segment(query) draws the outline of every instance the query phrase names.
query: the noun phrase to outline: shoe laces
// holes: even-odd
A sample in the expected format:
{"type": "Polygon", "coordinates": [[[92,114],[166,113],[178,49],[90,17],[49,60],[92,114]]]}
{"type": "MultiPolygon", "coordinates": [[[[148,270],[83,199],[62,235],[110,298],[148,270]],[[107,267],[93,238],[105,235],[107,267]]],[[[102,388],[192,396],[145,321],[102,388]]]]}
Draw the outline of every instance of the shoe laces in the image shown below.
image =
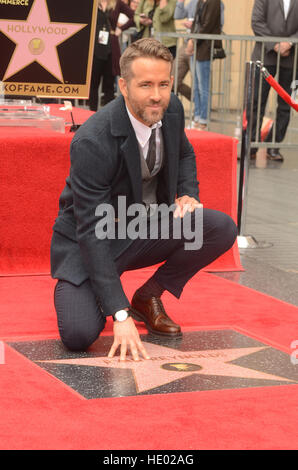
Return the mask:
{"type": "Polygon", "coordinates": [[[152,302],[154,306],[155,307],[159,308],[165,316],[169,319],[170,319],[165,310],[162,302],[160,298],[158,297],[152,297],[152,302]]]}

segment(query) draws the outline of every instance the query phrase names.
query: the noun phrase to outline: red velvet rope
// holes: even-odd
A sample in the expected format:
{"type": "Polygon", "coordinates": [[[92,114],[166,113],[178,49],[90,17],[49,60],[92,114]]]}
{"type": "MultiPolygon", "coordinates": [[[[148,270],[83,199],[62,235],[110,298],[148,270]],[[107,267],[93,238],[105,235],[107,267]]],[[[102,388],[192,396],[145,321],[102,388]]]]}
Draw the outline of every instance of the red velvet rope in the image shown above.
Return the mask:
{"type": "Polygon", "coordinates": [[[297,111],[298,111],[298,103],[295,102],[291,97],[280,85],[274,78],[272,75],[267,76],[269,77],[264,77],[268,83],[272,86],[282,99],[286,102],[294,109],[297,111]]]}

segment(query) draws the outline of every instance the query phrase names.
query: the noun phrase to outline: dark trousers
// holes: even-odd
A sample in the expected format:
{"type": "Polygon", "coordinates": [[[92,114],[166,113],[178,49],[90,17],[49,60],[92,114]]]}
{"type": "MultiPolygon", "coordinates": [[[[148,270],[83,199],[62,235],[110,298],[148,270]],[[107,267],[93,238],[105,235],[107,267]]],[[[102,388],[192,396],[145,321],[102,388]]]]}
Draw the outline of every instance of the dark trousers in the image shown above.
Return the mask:
{"type": "MultiPolygon", "coordinates": [[[[185,76],[190,70],[190,56],[186,54],[185,50],[186,48],[186,43],[180,48],[178,49],[178,53],[175,61],[178,61],[177,70],[177,91],[183,95],[187,100],[191,101],[191,90],[190,86],[184,83],[185,76]]],[[[174,62],[173,69],[174,74],[176,69],[176,65],[174,62]]]]}
{"type": "MultiPolygon", "coordinates": [[[[276,128],[275,141],[280,142],[284,139],[290,119],[290,106],[278,95],[278,103],[276,117],[276,128]]],[[[255,89],[253,109],[252,136],[251,142],[255,142],[257,137],[257,129],[256,131],[257,121],[258,97],[259,89],[260,71],[258,68],[256,71],[255,89]]],[[[260,135],[261,128],[269,93],[271,87],[263,77],[262,79],[260,109],[260,115],[258,141],[260,141],[260,135]]],[[[293,70],[289,68],[280,67],[278,83],[286,90],[288,94],[291,94],[291,85],[293,77],[293,70]]],[[[272,66],[266,66],[267,69],[272,76],[276,76],[277,69],[276,64],[272,66]]],[[[273,126],[266,138],[266,142],[272,142],[273,126]]]]}
{"type": "Polygon", "coordinates": [[[169,49],[174,59],[176,58],[176,56],[177,46],[171,46],[167,49],[169,49]]]}
{"type": "Polygon", "coordinates": [[[114,99],[114,84],[115,78],[112,73],[112,56],[110,53],[106,61],[95,56],[94,55],[93,61],[91,78],[89,98],[89,107],[91,111],[97,111],[98,107],[98,94],[101,78],[103,79],[102,88],[104,95],[102,105],[104,105],[108,103],[114,99]]]}
{"type": "MultiPolygon", "coordinates": [[[[176,239],[172,238],[168,239],[136,239],[122,255],[115,260],[119,275],[128,270],[133,270],[164,262],[156,271],[153,276],[160,286],[172,293],[175,297],[179,298],[186,283],[201,269],[208,265],[231,247],[237,236],[237,227],[230,217],[221,212],[208,209],[204,209],[203,216],[203,244],[201,248],[196,250],[185,250],[185,238],[176,239]]],[[[89,280],[84,281],[80,286],[76,286],[66,281],[59,280],[55,289],[55,305],[59,330],[62,341],[66,347],[72,350],[85,350],[95,341],[105,326],[106,318],[100,307],[92,288],[89,280]]]]}

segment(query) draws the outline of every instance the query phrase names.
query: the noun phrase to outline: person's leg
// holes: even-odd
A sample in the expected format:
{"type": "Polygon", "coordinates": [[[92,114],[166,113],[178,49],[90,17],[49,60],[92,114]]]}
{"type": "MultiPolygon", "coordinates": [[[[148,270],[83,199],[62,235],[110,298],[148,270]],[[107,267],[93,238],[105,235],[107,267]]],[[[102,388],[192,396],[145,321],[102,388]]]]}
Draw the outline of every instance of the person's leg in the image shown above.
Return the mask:
{"type": "MultiPolygon", "coordinates": [[[[199,69],[198,62],[199,61],[195,60],[194,69],[194,85],[193,83],[194,89],[194,97],[195,111],[194,109],[195,117],[195,122],[199,123],[200,116],[201,102],[201,94],[199,84],[199,69]],[[195,91],[195,87],[197,87],[196,89],[195,91]]],[[[191,57],[191,69],[192,71],[194,57],[191,57]]]]}
{"type": "Polygon", "coordinates": [[[195,74],[194,81],[194,92],[193,90],[194,96],[194,121],[197,122],[199,121],[199,85],[198,78],[197,74],[195,74]]]}
{"type": "Polygon", "coordinates": [[[76,286],[66,281],[59,280],[55,286],[54,300],[60,336],[63,343],[69,350],[86,350],[98,337],[100,333],[104,328],[106,320],[100,308],[93,291],[89,280],[83,282],[80,286],[76,286]]]}
{"type": "MultiPolygon", "coordinates": [[[[282,142],[285,136],[290,119],[290,115],[291,109],[289,105],[278,95],[278,103],[276,115],[276,125],[275,142],[282,142]]],[[[293,75],[293,70],[289,68],[285,68],[281,67],[279,73],[279,83],[285,90],[290,96],[291,93],[291,86],[293,75]]],[[[267,152],[269,158],[275,160],[282,161],[283,158],[279,151],[279,148],[275,148],[273,149],[268,149],[267,152]]],[[[273,134],[273,125],[266,138],[266,142],[272,142],[273,134]]]]}
{"type": "MultiPolygon", "coordinates": [[[[185,243],[192,243],[182,235],[179,239],[173,238],[173,220],[170,216],[169,238],[161,239],[160,232],[158,239],[136,239],[130,246],[116,261],[119,273],[120,274],[127,270],[133,270],[160,263],[165,260],[165,263],[158,268],[153,277],[160,286],[179,298],[186,283],[192,277],[200,270],[209,264],[229,249],[233,244],[237,236],[237,227],[231,218],[224,213],[209,209],[203,209],[203,244],[201,248],[197,249],[185,249],[185,243]]],[[[192,212],[192,233],[197,232],[201,227],[195,227],[195,216],[192,212]]]]}
{"type": "MultiPolygon", "coordinates": [[[[237,235],[237,229],[231,218],[223,213],[204,208],[203,215],[203,245],[200,249],[192,250],[185,250],[185,244],[192,241],[182,237],[178,239],[173,239],[172,221],[170,217],[169,237],[162,240],[161,235],[156,239],[137,239],[130,246],[115,262],[120,276],[124,271],[137,269],[166,261],[157,270],[149,281],[149,292],[153,287],[152,295],[159,297],[166,289],[179,299],[185,285],[191,277],[231,247],[237,235]]],[[[66,281],[59,280],[56,286],[54,298],[59,330],[62,342],[69,350],[86,350],[98,337],[100,333],[104,328],[106,320],[105,316],[100,307],[89,280],[84,281],[80,286],[76,286],[66,281]]],[[[163,310],[162,304],[159,304],[158,309],[151,315],[160,318],[162,312],[162,320],[154,324],[152,330],[165,335],[174,336],[180,333],[180,327],[172,322],[163,310]]],[[[144,292],[148,292],[148,280],[145,286],[138,290],[142,300],[144,297],[144,292]]],[[[192,214],[192,224],[195,219],[192,214]]]]}
{"type": "Polygon", "coordinates": [[[112,54],[110,54],[107,60],[103,62],[102,72],[103,76],[103,87],[102,85],[103,97],[102,104],[105,105],[107,104],[114,99],[115,95],[114,93],[115,89],[115,77],[112,72],[112,54]]]}
{"type": "Polygon", "coordinates": [[[179,299],[186,283],[201,269],[209,264],[231,247],[237,237],[237,227],[229,216],[221,212],[205,209],[203,213],[203,226],[196,227],[196,222],[202,222],[200,218],[196,220],[195,214],[188,214],[191,225],[191,234],[196,234],[190,239],[186,238],[182,229],[182,236],[178,238],[173,237],[173,218],[170,218],[169,231],[169,237],[162,238],[160,230],[158,239],[137,239],[132,244],[116,261],[119,273],[128,270],[137,269],[166,261],[156,271],[135,293],[131,302],[131,314],[135,320],[144,322],[149,332],[162,336],[175,337],[181,336],[181,327],[173,322],[166,312],[160,298],[164,290],[167,290],[179,299]],[[203,232],[203,244],[200,249],[198,242],[195,247],[192,241],[199,240],[201,232],[203,232]],[[192,249],[186,249],[186,243],[192,243],[192,249]]]}
{"type": "Polygon", "coordinates": [[[201,125],[207,125],[208,121],[208,111],[209,95],[210,83],[209,85],[210,77],[210,61],[200,61],[196,60],[196,70],[198,81],[198,85],[200,101],[199,105],[200,107],[199,111],[200,115],[199,121],[201,125]]]}
{"type": "Polygon", "coordinates": [[[191,97],[191,88],[183,82],[184,79],[189,70],[189,57],[185,52],[185,45],[182,46],[182,47],[178,49],[178,53],[174,63],[173,68],[174,73],[175,73],[176,67],[176,61],[178,61],[177,70],[177,91],[183,95],[184,97],[190,101],[191,97]]]}
{"type": "Polygon", "coordinates": [[[167,49],[169,49],[174,59],[175,59],[176,55],[177,46],[171,46],[167,49]]]}
{"type": "MultiPolygon", "coordinates": [[[[261,141],[261,128],[266,106],[270,90],[270,86],[267,82],[262,76],[259,68],[257,68],[256,71],[254,91],[253,108],[252,123],[251,142],[261,141]],[[260,108],[259,121],[258,132],[257,129],[257,116],[258,108],[259,94],[260,80],[262,81],[261,86],[260,95],[260,108]]],[[[267,67],[269,72],[275,74],[276,66],[267,67]]],[[[251,154],[256,154],[258,148],[252,148],[251,154]]],[[[249,108],[247,111],[249,116],[249,108]]]]}
{"type": "Polygon", "coordinates": [[[191,74],[194,66],[193,88],[194,109],[194,125],[196,128],[199,124],[200,110],[200,95],[199,88],[198,71],[196,63],[193,66],[194,56],[190,57],[190,66],[191,74]]]}
{"type": "Polygon", "coordinates": [[[98,98],[99,86],[101,78],[101,60],[97,58],[94,55],[93,61],[91,79],[89,97],[89,109],[92,111],[97,111],[98,107],[98,98]]]}

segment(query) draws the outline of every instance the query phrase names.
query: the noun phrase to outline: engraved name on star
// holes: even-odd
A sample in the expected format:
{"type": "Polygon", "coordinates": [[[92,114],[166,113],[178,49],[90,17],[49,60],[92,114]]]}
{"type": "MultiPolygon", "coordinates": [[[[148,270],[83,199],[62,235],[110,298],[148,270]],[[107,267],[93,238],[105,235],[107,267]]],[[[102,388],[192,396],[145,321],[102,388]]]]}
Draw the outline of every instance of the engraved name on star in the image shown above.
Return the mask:
{"type": "Polygon", "coordinates": [[[35,0],[29,13],[27,20],[22,21],[6,20],[4,19],[0,20],[0,30],[10,39],[17,44],[4,76],[1,80],[5,80],[29,65],[36,61],[44,68],[61,82],[63,82],[63,78],[60,63],[56,46],[60,44],[75,34],[86,26],[87,24],[51,22],[46,2],[46,0],[35,0]]]}
{"type": "Polygon", "coordinates": [[[134,377],[137,393],[143,392],[164,385],[193,374],[221,376],[285,382],[291,382],[290,379],[251,369],[231,363],[233,361],[241,357],[246,356],[268,348],[266,347],[252,347],[232,349],[193,351],[181,351],[167,347],[144,342],[145,347],[152,360],[141,360],[137,362],[131,360],[120,362],[119,358],[95,357],[53,360],[37,361],[37,362],[75,365],[97,367],[103,367],[117,369],[131,369],[134,377]]]}

